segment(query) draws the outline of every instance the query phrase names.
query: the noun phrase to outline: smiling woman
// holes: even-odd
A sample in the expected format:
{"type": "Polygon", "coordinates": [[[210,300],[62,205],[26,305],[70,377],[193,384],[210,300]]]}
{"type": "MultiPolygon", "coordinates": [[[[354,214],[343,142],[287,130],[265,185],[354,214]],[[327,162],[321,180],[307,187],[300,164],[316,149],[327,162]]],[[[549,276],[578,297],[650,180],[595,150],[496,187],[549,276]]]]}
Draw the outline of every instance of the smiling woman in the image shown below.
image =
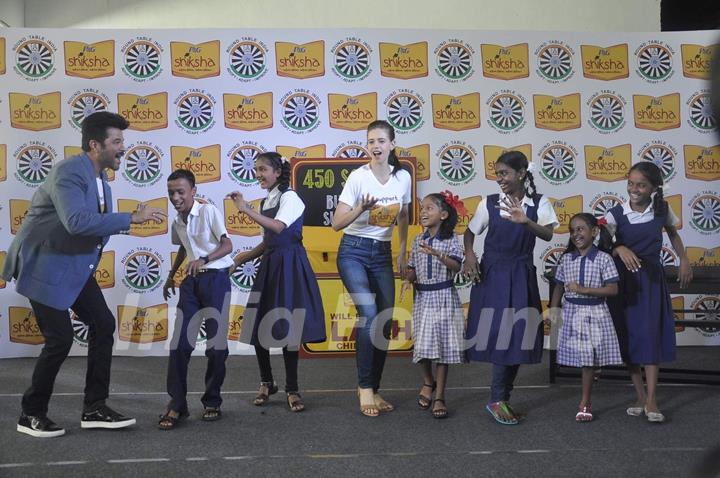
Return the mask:
{"type": "Polygon", "coordinates": [[[395,408],[379,395],[378,391],[387,351],[394,305],[395,287],[392,264],[391,240],[393,227],[397,222],[399,229],[400,249],[397,263],[401,278],[405,277],[408,221],[408,209],[411,202],[411,178],[408,172],[401,168],[395,152],[395,133],[393,127],[385,121],[375,121],[367,127],[367,148],[372,156],[369,163],[355,170],[349,175],[339,199],[332,222],[333,230],[345,229],[338,252],[337,265],[344,286],[348,290],[364,324],[358,330],[356,344],[358,379],[358,393],[361,414],[375,418],[381,411],[388,412],[395,408]],[[378,328],[383,331],[381,339],[370,333],[378,328]]]}

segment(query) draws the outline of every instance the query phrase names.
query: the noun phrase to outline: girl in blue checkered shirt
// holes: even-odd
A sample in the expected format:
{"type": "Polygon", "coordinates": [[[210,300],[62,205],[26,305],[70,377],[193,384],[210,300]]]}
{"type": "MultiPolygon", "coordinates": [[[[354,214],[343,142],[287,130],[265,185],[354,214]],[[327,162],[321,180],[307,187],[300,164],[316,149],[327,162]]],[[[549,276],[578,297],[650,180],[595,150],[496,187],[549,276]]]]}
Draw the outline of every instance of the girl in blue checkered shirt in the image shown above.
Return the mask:
{"type": "Polygon", "coordinates": [[[618,341],[609,310],[604,298],[617,295],[619,276],[612,257],[608,254],[612,249],[612,239],[604,224],[589,213],[578,213],[571,218],[569,243],[555,274],[555,284],[550,305],[551,322],[555,323],[562,316],[560,335],[558,343],[558,364],[582,368],[582,395],[575,421],[586,422],[593,419],[591,403],[591,391],[595,367],[622,363],[618,341]],[[559,308],[564,297],[561,313],[559,308]],[[599,239],[596,247],[595,238],[599,239]]]}

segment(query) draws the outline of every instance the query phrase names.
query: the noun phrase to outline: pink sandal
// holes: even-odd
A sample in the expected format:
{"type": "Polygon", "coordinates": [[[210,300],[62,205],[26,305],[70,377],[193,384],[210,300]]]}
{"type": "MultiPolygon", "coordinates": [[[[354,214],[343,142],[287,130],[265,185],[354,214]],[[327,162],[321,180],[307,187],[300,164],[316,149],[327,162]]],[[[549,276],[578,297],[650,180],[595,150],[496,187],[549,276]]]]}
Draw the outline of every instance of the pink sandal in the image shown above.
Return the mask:
{"type": "Polygon", "coordinates": [[[578,412],[575,417],[575,422],[588,422],[593,420],[593,416],[592,412],[591,405],[587,404],[589,405],[583,407],[579,407],[578,412]]]}

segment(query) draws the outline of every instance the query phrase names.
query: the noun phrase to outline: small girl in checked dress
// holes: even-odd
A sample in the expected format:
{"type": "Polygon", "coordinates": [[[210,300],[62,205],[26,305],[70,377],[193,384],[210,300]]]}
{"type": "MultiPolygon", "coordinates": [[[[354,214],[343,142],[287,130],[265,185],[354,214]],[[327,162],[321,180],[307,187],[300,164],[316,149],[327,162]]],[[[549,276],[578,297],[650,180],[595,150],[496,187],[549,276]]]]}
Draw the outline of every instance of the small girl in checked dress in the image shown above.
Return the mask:
{"type": "Polygon", "coordinates": [[[560,304],[564,294],[562,309],[562,323],[558,344],[558,364],[582,368],[582,396],[575,419],[579,422],[591,421],[593,417],[590,399],[594,368],[614,364],[622,364],[617,336],[605,298],[617,294],[619,276],[612,257],[604,251],[610,251],[612,242],[610,234],[604,227],[604,220],[599,220],[589,213],[582,213],[572,216],[570,223],[570,240],[567,248],[561,259],[555,275],[556,286],[551,299],[551,320],[558,320],[560,304]],[[598,246],[594,246],[594,239],[600,235],[598,246]]]}
{"type": "Polygon", "coordinates": [[[418,406],[426,411],[431,405],[434,418],[446,418],[448,414],[444,394],[449,364],[465,362],[463,345],[464,331],[464,320],[462,306],[454,284],[454,276],[460,270],[463,253],[459,242],[454,232],[458,219],[458,212],[465,214],[463,203],[449,191],[427,195],[420,205],[420,223],[426,230],[417,236],[413,243],[408,266],[408,273],[401,294],[413,283],[415,290],[413,310],[413,332],[414,342],[413,363],[420,363],[424,380],[418,398],[418,406]],[[432,366],[433,361],[436,365],[434,378],[432,366]],[[431,398],[435,391],[434,404],[431,398]]]}

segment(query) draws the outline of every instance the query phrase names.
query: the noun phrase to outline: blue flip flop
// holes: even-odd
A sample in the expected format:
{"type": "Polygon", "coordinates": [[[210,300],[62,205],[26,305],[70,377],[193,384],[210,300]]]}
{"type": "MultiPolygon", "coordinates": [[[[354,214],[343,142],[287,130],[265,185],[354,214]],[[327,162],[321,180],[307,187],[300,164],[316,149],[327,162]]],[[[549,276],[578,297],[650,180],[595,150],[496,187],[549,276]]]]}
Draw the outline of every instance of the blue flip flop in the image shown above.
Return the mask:
{"type": "Polygon", "coordinates": [[[510,418],[512,419],[505,418],[498,413],[494,408],[501,408],[506,415],[513,416],[512,412],[508,409],[504,402],[494,402],[486,405],[486,409],[498,423],[505,425],[517,425],[519,421],[515,418],[510,418]]]}

